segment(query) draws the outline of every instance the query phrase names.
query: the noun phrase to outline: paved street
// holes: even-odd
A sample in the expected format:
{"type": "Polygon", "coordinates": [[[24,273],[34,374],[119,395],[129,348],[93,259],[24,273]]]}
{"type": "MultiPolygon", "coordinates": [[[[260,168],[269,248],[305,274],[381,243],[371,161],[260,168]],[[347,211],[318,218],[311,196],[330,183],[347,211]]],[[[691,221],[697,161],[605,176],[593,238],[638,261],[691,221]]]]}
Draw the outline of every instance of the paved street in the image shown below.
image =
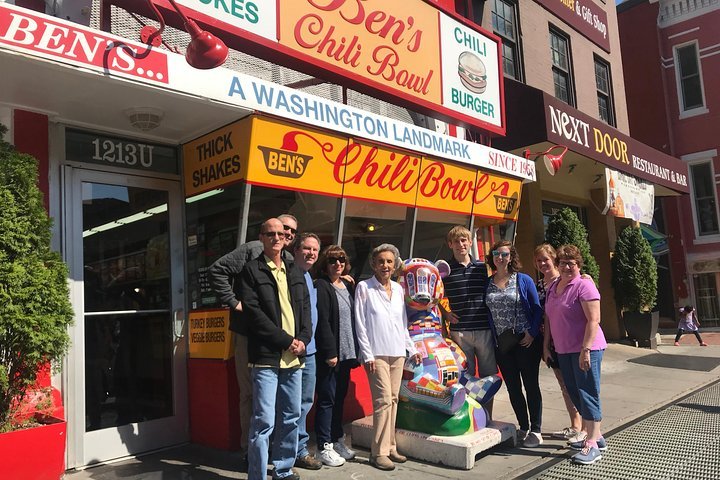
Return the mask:
{"type": "MultiPolygon", "coordinates": [[[[387,473],[378,471],[367,464],[368,452],[359,449],[358,460],[337,468],[324,467],[319,471],[298,470],[303,479],[331,479],[420,478],[424,480],[486,478],[506,479],[521,478],[573,479],[578,478],[664,478],[701,479],[720,478],[719,474],[708,476],[688,463],[685,470],[672,470],[666,465],[663,469],[666,477],[646,476],[650,466],[660,462],[652,455],[657,455],[673,464],[691,453],[698,453],[697,460],[704,461],[703,452],[717,459],[720,434],[717,393],[707,396],[703,391],[720,379],[720,332],[705,332],[702,337],[711,346],[699,348],[693,336],[685,336],[680,346],[673,346],[674,335],[663,335],[661,344],[656,351],[619,344],[611,344],[606,352],[603,364],[602,397],[604,415],[603,428],[611,447],[605,459],[583,472],[590,477],[580,477],[574,468],[566,469],[569,452],[561,441],[553,440],[546,434],[544,445],[535,449],[515,448],[500,446],[478,456],[474,468],[468,471],[453,469],[412,460],[387,473]],[[693,436],[693,431],[681,431],[676,427],[681,424],[696,425],[692,422],[699,422],[703,429],[702,434],[693,436]],[[715,403],[708,401],[714,395],[715,403]],[[688,444],[691,439],[698,442],[688,444]],[[681,399],[678,405],[671,405],[681,399]]],[[[248,478],[234,470],[238,455],[193,445],[187,445],[138,458],[67,474],[66,480],[108,480],[131,479],[155,480],[196,479],[207,480],[248,478]]],[[[544,408],[543,432],[550,432],[566,426],[566,416],[555,378],[550,370],[543,368],[541,374],[544,408]]],[[[513,423],[514,417],[504,388],[496,397],[495,418],[513,423]]]]}

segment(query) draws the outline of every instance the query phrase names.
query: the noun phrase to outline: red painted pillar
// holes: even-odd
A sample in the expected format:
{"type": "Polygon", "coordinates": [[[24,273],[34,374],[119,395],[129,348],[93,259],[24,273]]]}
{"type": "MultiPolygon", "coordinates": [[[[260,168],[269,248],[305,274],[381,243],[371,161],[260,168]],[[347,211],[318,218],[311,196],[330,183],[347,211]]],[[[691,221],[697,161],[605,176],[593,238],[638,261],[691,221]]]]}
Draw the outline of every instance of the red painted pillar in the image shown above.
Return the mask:
{"type": "Polygon", "coordinates": [[[48,209],[49,183],[48,179],[49,171],[49,138],[48,117],[42,114],[16,109],[13,113],[13,133],[14,137],[13,142],[18,151],[24,153],[31,155],[38,160],[38,177],[39,187],[44,196],[44,204],[47,211],[48,209]]]}

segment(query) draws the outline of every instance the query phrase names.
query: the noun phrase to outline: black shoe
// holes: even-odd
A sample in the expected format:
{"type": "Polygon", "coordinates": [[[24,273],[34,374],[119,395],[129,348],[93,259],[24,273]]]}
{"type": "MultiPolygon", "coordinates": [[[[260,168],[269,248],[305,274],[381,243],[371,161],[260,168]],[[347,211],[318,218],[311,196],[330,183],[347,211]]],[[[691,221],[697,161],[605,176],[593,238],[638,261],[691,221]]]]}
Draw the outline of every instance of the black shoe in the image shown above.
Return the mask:
{"type": "Polygon", "coordinates": [[[311,470],[321,470],[323,463],[312,455],[308,454],[301,457],[296,458],[294,466],[300,468],[311,470]]]}

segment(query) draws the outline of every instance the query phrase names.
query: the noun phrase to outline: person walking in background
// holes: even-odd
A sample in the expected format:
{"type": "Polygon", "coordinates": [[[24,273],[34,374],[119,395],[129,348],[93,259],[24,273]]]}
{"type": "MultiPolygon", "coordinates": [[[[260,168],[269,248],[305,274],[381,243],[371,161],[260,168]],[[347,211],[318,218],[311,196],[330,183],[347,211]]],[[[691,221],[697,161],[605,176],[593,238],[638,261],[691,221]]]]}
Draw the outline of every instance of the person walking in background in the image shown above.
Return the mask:
{"type": "Polygon", "coordinates": [[[357,359],[357,346],[354,321],[354,285],[341,277],[349,274],[351,267],[350,260],[343,247],[332,245],[323,250],[316,265],[317,278],[315,282],[317,293],[318,308],[317,351],[317,397],[315,417],[315,432],[322,462],[329,466],[339,466],[355,457],[355,452],[345,444],[342,424],[344,401],[348,390],[351,369],[359,366],[357,359]]]}
{"type": "Polygon", "coordinates": [[[274,467],[273,478],[295,480],[300,477],[291,470],[297,457],[298,435],[298,424],[301,410],[302,370],[306,346],[310,341],[312,330],[309,294],[303,273],[295,264],[282,258],[285,237],[282,221],[271,217],[261,225],[260,238],[263,244],[263,254],[246,264],[241,274],[241,299],[243,307],[242,320],[247,326],[249,362],[252,368],[253,408],[249,431],[248,480],[265,480],[267,475],[268,452],[271,447],[270,458],[274,467]],[[272,447],[269,442],[274,432],[272,447]]]}
{"type": "MultiPolygon", "coordinates": [[[[240,470],[244,472],[247,468],[248,436],[252,407],[252,386],[248,364],[247,330],[241,321],[242,304],[240,300],[240,275],[246,263],[260,256],[263,251],[263,244],[261,240],[253,240],[242,245],[217,260],[209,267],[208,276],[211,285],[220,301],[230,309],[230,329],[233,333],[234,339],[234,355],[236,374],[239,390],[239,415],[241,431],[240,443],[241,453],[241,459],[240,470]]],[[[286,213],[277,217],[283,223],[283,243],[286,248],[290,246],[297,231],[297,219],[292,215],[286,213]]],[[[282,258],[292,261],[294,257],[285,249],[282,258]]]]}
{"type": "Polygon", "coordinates": [[[602,414],[600,400],[600,383],[602,358],[607,345],[600,323],[600,295],[592,279],[581,277],[580,273],[583,263],[582,255],[575,245],[563,245],[556,251],[561,278],[551,286],[547,292],[545,310],[548,320],[546,334],[551,336],[556,349],[561,370],[569,395],[583,418],[583,429],[576,437],[569,440],[571,448],[580,451],[572,457],[573,462],[583,464],[592,464],[602,458],[601,452],[608,448],[601,432],[602,414]]]}
{"type": "MultiPolygon", "coordinates": [[[[548,367],[552,368],[554,374],[558,382],[561,392],[570,420],[570,426],[552,433],[552,437],[567,440],[578,434],[582,428],[582,419],[578,411],[575,407],[569,395],[559,366],[558,359],[551,336],[546,334],[543,338],[544,342],[543,349],[543,357],[548,367]]],[[[549,244],[545,243],[536,247],[534,251],[535,268],[543,275],[536,285],[541,307],[545,307],[546,292],[554,282],[560,278],[560,273],[557,267],[557,255],[555,249],[549,244]]],[[[544,331],[548,332],[547,319],[544,315],[544,331]]]]}
{"type": "Polygon", "coordinates": [[[310,342],[306,345],[305,363],[302,373],[301,414],[298,423],[298,445],[295,466],[311,470],[319,470],[323,464],[313,456],[308,449],[309,437],[307,429],[307,416],[314,402],[316,379],[316,349],[315,334],[318,323],[317,294],[309,271],[315,265],[320,249],[320,240],[318,236],[312,233],[303,233],[298,235],[291,248],[294,256],[296,265],[304,272],[304,277],[309,293],[311,318],[312,322],[312,334],[310,342]]]}
{"type": "Polygon", "coordinates": [[[485,297],[491,321],[497,336],[496,358],[519,426],[518,436],[525,447],[533,448],[542,444],[541,426],[542,422],[542,397],[539,384],[539,366],[542,354],[543,341],[540,332],[543,311],[540,306],[536,288],[531,277],[518,271],[521,267],[520,259],[513,245],[507,239],[494,243],[491,252],[490,265],[495,273],[489,279],[485,297]]]}
{"type": "Polygon", "coordinates": [[[680,309],[680,320],[678,326],[678,331],[674,343],[675,346],[679,346],[679,340],[684,333],[692,332],[698,341],[700,346],[708,346],[702,339],[699,332],[699,320],[698,320],[695,308],[691,305],[687,305],[680,309]]]}
{"type": "Polygon", "coordinates": [[[368,377],[373,403],[373,434],[370,464],[381,470],[391,470],[395,468],[394,462],[403,463],[408,459],[397,452],[395,437],[395,426],[398,398],[405,359],[408,353],[414,357],[414,362],[419,363],[421,359],[409,335],[403,288],[390,278],[400,268],[401,262],[398,249],[390,244],[382,244],[373,250],[371,256],[371,266],[375,276],[359,283],[356,289],[354,308],[355,312],[355,321],[360,360],[364,365],[368,377]]]}
{"type": "MultiPolygon", "coordinates": [[[[495,355],[495,343],[484,299],[488,278],[486,263],[471,258],[470,251],[472,236],[471,231],[461,225],[457,225],[446,234],[446,241],[454,256],[448,262],[451,268],[449,275],[443,279],[445,294],[450,306],[450,312],[440,309],[444,319],[449,323],[449,335],[453,342],[459,346],[466,358],[466,374],[471,377],[476,376],[481,378],[496,374],[498,370],[495,355]]],[[[492,418],[493,398],[484,405],[489,418],[492,418]]]]}

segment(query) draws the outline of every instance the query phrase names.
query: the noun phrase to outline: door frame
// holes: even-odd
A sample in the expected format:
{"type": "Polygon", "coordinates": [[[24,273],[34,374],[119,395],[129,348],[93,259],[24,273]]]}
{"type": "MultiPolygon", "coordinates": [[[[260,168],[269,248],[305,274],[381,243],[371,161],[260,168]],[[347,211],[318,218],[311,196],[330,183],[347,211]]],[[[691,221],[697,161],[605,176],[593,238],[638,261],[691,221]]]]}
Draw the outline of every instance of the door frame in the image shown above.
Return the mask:
{"type": "Polygon", "coordinates": [[[70,327],[71,346],[63,365],[63,394],[68,428],[66,459],[67,468],[78,468],[189,441],[189,425],[187,383],[187,360],[185,274],[184,223],[182,190],[179,180],[160,179],[122,173],[108,172],[65,165],[61,169],[63,255],[69,267],[70,298],[75,312],[74,325],[70,327]],[[168,191],[168,226],[171,273],[171,303],[170,307],[173,337],[173,416],[94,431],[86,432],[85,386],[84,307],[82,212],[82,184],[89,182],[168,191]],[[135,436],[132,446],[123,442],[122,434],[135,436]]]}

